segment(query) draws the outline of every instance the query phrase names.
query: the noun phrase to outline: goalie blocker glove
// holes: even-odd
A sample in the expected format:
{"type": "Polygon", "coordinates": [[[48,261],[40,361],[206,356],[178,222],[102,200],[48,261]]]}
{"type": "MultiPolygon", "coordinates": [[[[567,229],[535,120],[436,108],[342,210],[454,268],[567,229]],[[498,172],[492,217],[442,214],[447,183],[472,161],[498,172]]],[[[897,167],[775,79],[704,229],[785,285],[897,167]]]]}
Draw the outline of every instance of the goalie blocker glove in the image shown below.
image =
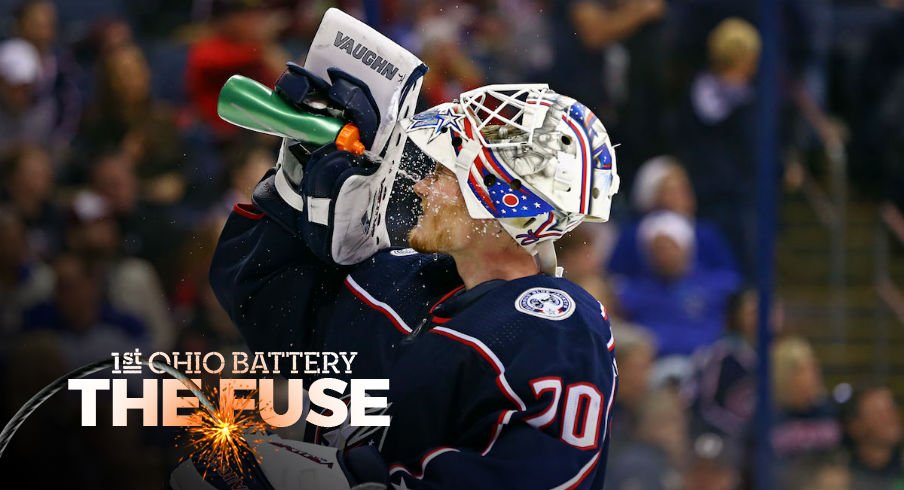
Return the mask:
{"type": "MultiPolygon", "coordinates": [[[[356,264],[390,244],[383,217],[389,197],[395,172],[365,157],[338,150],[332,144],[316,149],[309,148],[305,143],[284,139],[275,174],[265,177],[264,186],[272,185],[282,200],[289,204],[299,214],[284,217],[283,225],[296,231],[318,258],[326,262],[342,265],[356,264]]],[[[370,149],[380,124],[380,113],[366,85],[355,77],[335,68],[328,71],[332,84],[316,76],[294,63],[289,63],[288,68],[277,82],[275,93],[299,110],[340,116],[358,126],[364,146],[370,149]]],[[[255,192],[255,204],[263,211],[277,215],[286,214],[259,197],[263,193],[255,192]]]]}

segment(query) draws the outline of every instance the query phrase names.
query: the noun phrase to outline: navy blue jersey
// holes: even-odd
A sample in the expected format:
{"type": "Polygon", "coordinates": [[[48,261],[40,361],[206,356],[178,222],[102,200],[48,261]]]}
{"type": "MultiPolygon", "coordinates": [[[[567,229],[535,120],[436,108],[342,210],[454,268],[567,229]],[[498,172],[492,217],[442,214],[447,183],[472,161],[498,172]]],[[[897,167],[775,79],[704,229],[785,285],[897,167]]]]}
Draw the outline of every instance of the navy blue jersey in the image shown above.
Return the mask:
{"type": "Polygon", "coordinates": [[[495,280],[465,291],[450,256],[417,253],[410,249],[386,249],[354,267],[341,267],[317,261],[291,227],[297,213],[277,199],[266,179],[255,193],[256,207],[237,207],[226,223],[212,264],[211,281],[217,295],[253,350],[358,351],[350,378],[390,378],[388,398],[392,425],[377,440],[396,488],[598,488],[602,486],[617,373],[613,352],[614,344],[605,310],[591,295],[569,281],[539,274],[510,281],[495,280]]]}

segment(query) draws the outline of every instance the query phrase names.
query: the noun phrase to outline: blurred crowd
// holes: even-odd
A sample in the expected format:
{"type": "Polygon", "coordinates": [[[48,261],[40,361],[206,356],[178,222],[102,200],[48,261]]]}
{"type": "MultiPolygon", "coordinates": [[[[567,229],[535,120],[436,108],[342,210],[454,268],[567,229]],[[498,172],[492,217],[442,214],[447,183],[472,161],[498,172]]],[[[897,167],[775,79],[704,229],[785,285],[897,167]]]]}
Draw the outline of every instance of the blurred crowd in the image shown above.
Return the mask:
{"type": "MultiPolygon", "coordinates": [[[[615,329],[620,376],[606,489],[721,490],[752,488],[754,444],[763,437],[772,442],[780,488],[815,490],[904,488],[900,411],[889,389],[856,381],[829,394],[811,345],[784,322],[779,301],[770,321],[777,339],[771,350],[776,420],[771,434],[758,434],[752,416],[756,398],[756,294],[748,287],[755,279],[756,83],[762,43],[757,25],[757,2],[713,0],[382,0],[377,8],[359,1],[239,0],[0,0],[0,333],[0,420],[7,420],[29,396],[66,371],[119,352],[243,350],[242,340],[212,295],[206,273],[219,231],[234,203],[247,200],[258,179],[274,163],[279,140],[233,127],[216,117],[216,98],[227,77],[238,73],[272,85],[288,60],[302,61],[324,10],[334,5],[367,20],[429,64],[420,102],[424,109],[487,83],[545,82],[589,106],[604,123],[617,147],[622,186],[610,224],[582,226],[558,243],[566,275],[604,302],[615,329]]],[[[800,186],[802,173],[824,173],[823,156],[846,148],[854,156],[849,177],[865,193],[904,203],[904,0],[788,0],[781,2],[780,83],[780,149],[773,177],[788,190],[800,186]]],[[[171,432],[136,428],[78,428],[78,404],[61,394],[53,409],[39,411],[0,462],[2,470],[42,469],[51,456],[59,470],[42,475],[48,481],[80,487],[158,488],[177,459],[171,432]]],[[[409,180],[400,179],[393,208],[393,236],[404,237],[414,211],[409,180]]]]}

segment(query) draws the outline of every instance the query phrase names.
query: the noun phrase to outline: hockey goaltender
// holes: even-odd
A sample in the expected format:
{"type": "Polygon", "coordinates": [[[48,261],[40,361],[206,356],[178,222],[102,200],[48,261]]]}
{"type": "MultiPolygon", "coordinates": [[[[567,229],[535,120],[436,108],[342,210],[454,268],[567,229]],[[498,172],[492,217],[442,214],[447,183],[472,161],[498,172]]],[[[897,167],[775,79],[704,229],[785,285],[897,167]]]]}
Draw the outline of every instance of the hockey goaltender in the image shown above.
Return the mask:
{"type": "MultiPolygon", "coordinates": [[[[605,308],[585,291],[560,276],[552,243],[585,220],[606,221],[618,183],[614,150],[603,124],[581,103],[537,84],[484,87],[462,94],[460,98],[398,122],[409,139],[435,163],[435,171],[413,186],[424,211],[410,234],[410,248],[391,248],[385,239],[373,247],[376,228],[385,227],[386,186],[377,183],[381,162],[337,150],[332,144],[315,149],[287,139],[277,165],[262,178],[250,204],[236,206],[221,235],[211,270],[211,281],[218,298],[253,350],[357,351],[354,377],[389,378],[388,428],[366,431],[311,431],[305,442],[273,438],[259,446],[260,460],[243,483],[249,488],[435,488],[456,489],[601,488],[604,477],[611,412],[617,384],[614,344],[605,308]],[[376,210],[364,220],[349,219],[363,208],[376,210]]],[[[367,87],[356,78],[331,71],[331,83],[295,68],[280,78],[280,84],[304,84],[316,97],[340,108],[361,130],[368,148],[382,108],[373,106],[367,87]]],[[[187,461],[171,477],[173,488],[225,488],[228,481],[199,462],[187,461]]]]}

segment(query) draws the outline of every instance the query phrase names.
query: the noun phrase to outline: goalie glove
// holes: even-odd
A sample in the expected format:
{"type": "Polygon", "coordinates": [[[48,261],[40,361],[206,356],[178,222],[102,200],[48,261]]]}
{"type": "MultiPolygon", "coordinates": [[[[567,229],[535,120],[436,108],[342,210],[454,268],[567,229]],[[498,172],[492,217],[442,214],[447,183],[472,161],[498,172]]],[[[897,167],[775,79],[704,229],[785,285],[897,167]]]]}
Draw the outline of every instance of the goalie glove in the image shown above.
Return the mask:
{"type": "MultiPolygon", "coordinates": [[[[391,189],[391,181],[387,182],[381,166],[364,157],[337,150],[331,144],[314,151],[307,159],[300,186],[289,182],[282,166],[272,178],[272,186],[268,177],[255,190],[253,200],[257,207],[303,238],[310,249],[320,260],[341,265],[351,265],[363,261],[381,249],[389,246],[389,240],[384,221],[385,208],[391,189]],[[273,186],[282,201],[299,211],[287,219],[279,220],[288,213],[280,212],[280,204],[274,201],[273,186]]],[[[297,144],[286,151],[298,151],[297,144]]]]}
{"type": "Polygon", "coordinates": [[[379,454],[373,446],[363,446],[343,451],[330,447],[284,439],[274,435],[264,436],[250,435],[248,441],[258,454],[256,462],[250,455],[246,458],[248,462],[241,473],[231,468],[210,466],[190,459],[183,462],[172,472],[169,486],[174,490],[224,490],[241,488],[275,490],[380,490],[388,488],[388,471],[379,454]]]}
{"type": "Polygon", "coordinates": [[[337,9],[331,8],[325,13],[302,67],[291,63],[277,82],[274,92],[296,110],[323,114],[349,121],[357,126],[367,160],[356,159],[346,154],[332,155],[335,149],[331,144],[318,149],[294,140],[284,140],[275,172],[269,173],[255,191],[255,202],[259,208],[293,234],[305,236],[310,247],[322,260],[341,265],[350,265],[359,263],[390,244],[384,217],[408,134],[397,122],[413,116],[418,94],[427,68],[417,57],[364,23],[337,9]]]}
{"type": "MultiPolygon", "coordinates": [[[[280,199],[302,214],[295,225],[286,224],[302,235],[311,250],[323,261],[344,265],[359,263],[390,244],[384,218],[402,147],[392,149],[393,160],[387,161],[372,152],[360,157],[338,150],[332,144],[316,149],[309,148],[305,143],[284,139],[273,182],[280,199]],[[384,160],[382,165],[372,159],[384,160]]],[[[276,93],[299,110],[329,112],[351,121],[359,127],[365,148],[371,149],[380,124],[380,113],[366,84],[338,69],[329,69],[330,84],[291,62],[277,83],[276,93]]],[[[272,216],[265,198],[257,206],[272,216]]]]}

